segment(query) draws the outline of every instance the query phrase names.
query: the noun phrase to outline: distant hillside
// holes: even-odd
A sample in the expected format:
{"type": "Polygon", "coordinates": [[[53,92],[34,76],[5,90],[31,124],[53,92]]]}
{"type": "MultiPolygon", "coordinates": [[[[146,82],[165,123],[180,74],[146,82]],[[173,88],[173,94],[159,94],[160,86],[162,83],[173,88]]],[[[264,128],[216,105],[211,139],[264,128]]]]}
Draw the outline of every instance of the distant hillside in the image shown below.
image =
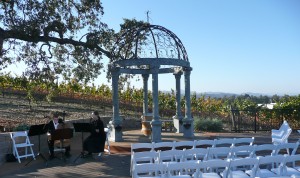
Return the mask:
{"type": "MultiPolygon", "coordinates": [[[[203,93],[196,92],[198,98],[199,97],[204,95],[205,97],[218,98],[228,97],[235,96],[243,95],[247,94],[251,96],[257,96],[255,97],[264,96],[273,96],[271,95],[259,93],[253,93],[251,92],[238,94],[234,93],[217,92],[201,92],[203,93]]],[[[181,93],[182,96],[184,96],[184,90],[182,90],[181,93]]],[[[172,93],[169,91],[162,91],[165,93],[172,93]]],[[[191,91],[191,95],[195,93],[195,91],[191,91]]]]}

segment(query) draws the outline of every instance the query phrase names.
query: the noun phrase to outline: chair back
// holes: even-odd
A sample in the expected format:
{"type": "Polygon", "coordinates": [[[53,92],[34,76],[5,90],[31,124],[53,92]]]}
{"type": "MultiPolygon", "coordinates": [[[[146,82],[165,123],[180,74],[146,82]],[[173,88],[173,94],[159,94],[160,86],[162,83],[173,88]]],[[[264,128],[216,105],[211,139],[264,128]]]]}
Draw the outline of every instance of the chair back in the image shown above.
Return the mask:
{"type": "Polygon", "coordinates": [[[274,129],[271,130],[271,131],[272,142],[275,144],[279,144],[286,143],[288,142],[288,138],[292,131],[292,130],[287,121],[284,121],[278,130],[274,129]]]}
{"type": "Polygon", "coordinates": [[[194,144],[194,148],[202,148],[215,147],[215,140],[211,140],[206,139],[202,140],[197,140],[193,141],[195,142],[194,144]]]}
{"type": "Polygon", "coordinates": [[[230,155],[229,157],[233,159],[242,158],[253,157],[253,155],[255,147],[251,145],[243,145],[241,146],[233,146],[231,150],[230,155]]]}
{"type": "Polygon", "coordinates": [[[215,147],[213,148],[209,148],[207,159],[207,160],[214,159],[226,159],[230,157],[231,149],[231,147],[215,147]]]}
{"type": "Polygon", "coordinates": [[[180,176],[184,177],[181,175],[188,175],[192,177],[195,177],[193,176],[192,176],[196,171],[198,168],[199,162],[180,162],[176,163],[168,163],[166,167],[166,177],[171,178],[174,176],[174,178],[178,176],[180,177],[180,176]]]}
{"type": "Polygon", "coordinates": [[[178,150],[188,149],[192,149],[194,146],[194,141],[176,141],[172,143],[174,144],[173,145],[174,149],[180,149],[178,150]]]}
{"type": "Polygon", "coordinates": [[[169,162],[179,162],[183,161],[184,157],[184,150],[167,150],[165,151],[159,151],[159,154],[158,163],[169,162]]]}
{"type": "Polygon", "coordinates": [[[160,142],[154,143],[153,141],[153,148],[155,151],[162,150],[160,151],[170,150],[174,149],[174,144],[175,140],[174,142],[160,142]]]}
{"type": "Polygon", "coordinates": [[[131,154],[134,152],[139,152],[148,151],[152,151],[153,149],[153,144],[151,143],[132,143],[131,146],[131,154]]]}
{"type": "Polygon", "coordinates": [[[137,178],[145,176],[151,176],[149,175],[157,176],[157,177],[162,175],[164,174],[166,169],[166,165],[162,164],[136,164],[132,172],[132,176],[133,178],[137,178]]]}
{"type": "Polygon", "coordinates": [[[209,152],[209,148],[194,148],[192,149],[188,149],[184,151],[184,161],[198,161],[198,160],[202,161],[207,160],[208,152],[209,152]]]}
{"type": "Polygon", "coordinates": [[[253,156],[252,154],[253,157],[262,156],[275,155],[276,150],[277,146],[278,145],[270,144],[263,144],[261,145],[254,145],[255,149],[254,147],[253,156]]]}
{"type": "Polygon", "coordinates": [[[234,144],[235,146],[248,145],[253,145],[254,141],[254,137],[251,137],[247,138],[234,138],[234,144]]]}
{"type": "Polygon", "coordinates": [[[228,159],[222,160],[224,159],[214,159],[216,160],[211,160],[203,161],[198,164],[199,172],[199,176],[197,177],[210,177],[215,178],[213,177],[220,178],[220,176],[218,175],[222,174],[222,177],[227,177],[228,169],[228,168],[230,164],[230,160],[228,159]],[[206,175],[208,176],[205,176],[206,175]]]}
{"type": "Polygon", "coordinates": [[[299,140],[298,142],[292,143],[283,143],[277,146],[276,149],[275,153],[276,155],[279,154],[287,154],[292,155],[296,154],[297,151],[299,146],[299,140]]]}
{"type": "Polygon", "coordinates": [[[215,139],[215,147],[227,147],[234,146],[234,140],[235,142],[234,138],[222,138],[218,139],[215,139]]]}
{"type": "Polygon", "coordinates": [[[18,160],[19,163],[21,163],[21,162],[20,158],[29,157],[33,157],[34,160],[35,158],[35,156],[32,147],[35,144],[31,144],[29,139],[27,131],[19,131],[17,132],[11,132],[10,135],[12,141],[13,147],[13,153],[18,160]],[[29,147],[29,151],[28,149],[29,147]],[[23,149],[25,150],[22,150],[23,149]]]}

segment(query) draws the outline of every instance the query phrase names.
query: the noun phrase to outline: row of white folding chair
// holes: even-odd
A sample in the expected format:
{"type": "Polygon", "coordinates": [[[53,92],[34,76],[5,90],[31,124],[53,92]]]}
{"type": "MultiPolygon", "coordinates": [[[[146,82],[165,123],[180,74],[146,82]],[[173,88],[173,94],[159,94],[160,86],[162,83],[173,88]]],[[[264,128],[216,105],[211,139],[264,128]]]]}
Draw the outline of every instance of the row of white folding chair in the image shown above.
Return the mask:
{"type": "Polygon", "coordinates": [[[228,160],[210,160],[201,162],[200,161],[194,162],[186,162],[170,163],[164,164],[160,163],[156,164],[151,163],[145,164],[140,164],[136,165],[133,171],[133,178],[138,178],[143,177],[154,178],[152,177],[159,178],[164,178],[162,177],[171,178],[192,178],[190,177],[197,178],[221,178],[220,175],[223,175],[224,178],[227,178],[227,169],[225,168],[229,167],[230,161],[228,160]]]}
{"type": "Polygon", "coordinates": [[[222,138],[211,140],[196,140],[195,143],[194,147],[227,147],[234,146],[249,145],[253,145],[254,141],[254,137],[244,137],[240,138],[222,138]]]}
{"type": "MultiPolygon", "coordinates": [[[[256,145],[251,145],[253,146],[247,145],[238,146],[224,147],[218,147],[208,148],[206,155],[203,154],[205,153],[203,150],[199,151],[199,155],[196,156],[197,159],[201,154],[201,159],[233,159],[249,157],[256,158],[254,157],[262,156],[275,155],[289,153],[287,152],[282,153],[287,149],[291,149],[292,150],[289,154],[293,155],[295,154],[299,146],[299,142],[295,142],[297,143],[287,143],[279,145],[268,144],[256,145]]],[[[192,148],[190,151],[196,153],[196,151],[194,152],[192,148]]]]}
{"type": "Polygon", "coordinates": [[[162,163],[163,164],[173,163],[184,162],[196,162],[200,160],[206,160],[206,157],[208,153],[208,149],[206,148],[194,148],[196,149],[180,150],[172,150],[160,151],[156,152],[156,151],[143,152],[139,152],[133,153],[132,159],[131,162],[131,173],[137,164],[162,163]]]}
{"type": "Polygon", "coordinates": [[[150,157],[149,154],[152,155],[161,156],[155,160],[162,162],[165,160],[192,160],[196,160],[219,159],[230,159],[246,157],[252,157],[272,155],[276,155],[282,152],[280,151],[288,148],[294,150],[290,153],[294,155],[297,150],[299,143],[297,142],[295,143],[290,143],[279,145],[268,144],[256,145],[251,146],[247,145],[228,147],[224,147],[202,148],[196,148],[184,150],[185,151],[179,150],[173,150],[159,151],[159,154],[154,151],[143,152],[139,154],[137,152],[135,160],[139,158],[143,161],[144,157],[150,157]],[[170,157],[176,155],[177,158],[172,158],[170,157]]]}
{"type": "MultiPolygon", "coordinates": [[[[282,154],[282,150],[289,149],[293,150],[290,154],[295,154],[299,146],[299,142],[294,143],[288,143],[280,145],[267,144],[257,145],[253,145],[251,146],[247,145],[227,147],[200,148],[195,148],[184,150],[185,151],[179,150],[173,150],[159,151],[159,154],[155,154],[161,157],[156,161],[163,162],[165,158],[165,160],[175,161],[182,160],[196,160],[219,159],[231,159],[248,157],[252,157],[272,155],[276,155],[280,153],[282,154]],[[176,158],[171,156],[176,155],[176,158]]],[[[146,152],[142,152],[141,157],[149,157],[146,152]]],[[[153,155],[154,153],[148,153],[153,155]]],[[[154,152],[153,150],[149,152],[154,152]]],[[[136,155],[136,160],[138,157],[136,155]]]]}
{"type": "Polygon", "coordinates": [[[269,144],[255,145],[250,146],[248,145],[236,146],[232,146],[230,149],[226,147],[219,147],[211,148],[209,149],[209,153],[207,157],[207,159],[218,159],[223,158],[221,159],[228,158],[232,159],[236,158],[240,158],[251,157],[253,158],[261,156],[265,156],[283,154],[288,154],[292,155],[296,154],[297,151],[299,146],[299,142],[295,142],[297,143],[284,143],[280,145],[269,144]],[[288,152],[287,149],[293,151],[288,152]]]}
{"type": "MultiPolygon", "coordinates": [[[[191,171],[186,171],[189,175],[193,174],[195,178],[196,177],[202,177],[202,178],[207,176],[212,177],[216,177],[220,174],[222,177],[237,178],[249,178],[259,177],[263,178],[268,177],[291,176],[291,175],[300,176],[300,165],[299,167],[300,159],[300,155],[277,155],[273,156],[269,155],[264,157],[251,158],[233,159],[224,159],[226,160],[218,159],[204,161],[188,162],[170,162],[166,164],[160,163],[156,163],[161,170],[161,174],[167,172],[172,176],[174,176],[174,170],[177,170],[177,173],[180,172],[182,166],[184,165],[185,170],[193,170],[191,171]],[[199,164],[196,168],[188,166],[186,165],[193,165],[194,163],[199,164]],[[169,172],[166,170],[169,165],[169,172]],[[245,171],[245,167],[248,168],[245,171]]],[[[154,163],[147,163],[149,164],[140,164],[136,165],[134,170],[137,171],[141,165],[144,165],[144,167],[148,167],[154,163]]]]}
{"type": "Polygon", "coordinates": [[[252,145],[254,141],[254,137],[250,137],[248,138],[227,138],[210,140],[206,139],[202,140],[186,141],[175,141],[171,142],[145,143],[137,143],[131,144],[131,153],[136,152],[135,150],[145,151],[146,149],[147,151],[154,150],[156,151],[161,150],[182,149],[188,149],[200,147],[217,147],[219,146],[224,147],[225,145],[229,147],[231,146],[238,145],[252,145]]]}
{"type": "Polygon", "coordinates": [[[273,156],[269,155],[269,156],[255,158],[233,159],[231,160],[229,172],[229,177],[231,178],[254,177],[258,178],[275,177],[300,177],[300,156],[299,154],[291,155],[286,154],[284,155],[277,155],[273,156]],[[236,170],[236,167],[241,166],[247,166],[245,165],[251,166],[252,169],[246,170],[247,171],[236,170]]]}

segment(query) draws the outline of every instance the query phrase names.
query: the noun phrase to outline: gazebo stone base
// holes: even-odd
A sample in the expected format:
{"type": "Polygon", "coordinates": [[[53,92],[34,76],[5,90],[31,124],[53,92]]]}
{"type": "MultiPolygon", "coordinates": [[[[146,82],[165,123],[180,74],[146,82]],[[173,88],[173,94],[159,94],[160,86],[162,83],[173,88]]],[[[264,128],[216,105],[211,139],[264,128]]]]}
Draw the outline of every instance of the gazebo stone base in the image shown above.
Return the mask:
{"type": "Polygon", "coordinates": [[[194,136],[194,127],[193,120],[191,119],[186,119],[185,121],[184,119],[183,126],[183,136],[186,138],[193,138],[194,136]]]}
{"type": "Polygon", "coordinates": [[[122,128],[120,125],[115,125],[111,123],[108,124],[111,130],[110,133],[108,140],[114,142],[121,142],[123,141],[123,137],[122,128]]]}
{"type": "Polygon", "coordinates": [[[181,117],[180,119],[176,114],[174,117],[173,115],[173,123],[175,128],[175,132],[178,133],[183,133],[183,128],[184,130],[183,126],[183,122],[181,117]]]}
{"type": "Polygon", "coordinates": [[[161,130],[162,122],[158,120],[152,120],[151,122],[152,130],[151,134],[152,142],[158,143],[156,142],[161,142],[161,130]]]}

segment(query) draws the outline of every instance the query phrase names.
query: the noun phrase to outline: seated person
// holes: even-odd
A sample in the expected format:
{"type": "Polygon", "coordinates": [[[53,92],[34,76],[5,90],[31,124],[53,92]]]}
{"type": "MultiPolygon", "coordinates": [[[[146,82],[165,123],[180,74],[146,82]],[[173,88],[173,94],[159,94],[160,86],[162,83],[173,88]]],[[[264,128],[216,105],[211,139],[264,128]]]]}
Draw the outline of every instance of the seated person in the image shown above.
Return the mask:
{"type": "Polygon", "coordinates": [[[106,139],[106,134],[104,130],[104,125],[99,115],[98,111],[94,111],[90,120],[91,129],[90,134],[84,141],[83,146],[84,151],[87,151],[90,156],[93,153],[100,153],[104,152],[105,143],[106,139]]]}
{"type": "MultiPolygon", "coordinates": [[[[60,115],[56,112],[53,113],[53,118],[48,124],[47,129],[48,127],[48,132],[50,135],[48,138],[48,144],[50,155],[50,159],[53,159],[54,157],[54,149],[55,141],[51,139],[51,135],[56,129],[61,129],[63,127],[64,123],[62,119],[57,117],[60,115]]],[[[66,157],[70,157],[70,144],[67,145],[69,146],[65,146],[65,155],[66,157]]]]}

